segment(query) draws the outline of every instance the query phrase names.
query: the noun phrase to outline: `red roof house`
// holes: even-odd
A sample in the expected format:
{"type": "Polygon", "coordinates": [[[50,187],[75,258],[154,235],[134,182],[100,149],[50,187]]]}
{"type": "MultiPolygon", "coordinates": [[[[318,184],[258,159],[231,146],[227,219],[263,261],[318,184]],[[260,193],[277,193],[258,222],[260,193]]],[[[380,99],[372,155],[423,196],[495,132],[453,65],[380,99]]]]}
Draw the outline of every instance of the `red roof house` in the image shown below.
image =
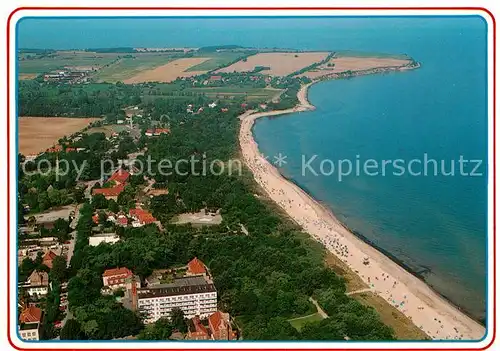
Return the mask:
{"type": "Polygon", "coordinates": [[[56,145],[46,150],[46,152],[51,153],[59,152],[62,151],[62,146],[60,145],[56,145]]]}
{"type": "Polygon", "coordinates": [[[128,225],[128,220],[126,216],[122,215],[121,215],[117,217],[117,222],[119,225],[126,226],[128,225]]]}
{"type": "Polygon", "coordinates": [[[47,266],[47,267],[52,268],[52,263],[55,257],[57,257],[57,256],[54,252],[50,251],[49,251],[43,256],[42,263],[43,264],[47,266]]]}
{"type": "Polygon", "coordinates": [[[119,195],[125,188],[125,184],[119,184],[111,188],[103,188],[93,189],[92,194],[95,195],[100,194],[104,195],[106,199],[114,198],[119,196],[119,195]]]}
{"type": "Polygon", "coordinates": [[[107,180],[109,181],[113,181],[119,184],[125,184],[130,176],[130,174],[129,172],[125,170],[119,169],[107,180]]]}
{"type": "Polygon", "coordinates": [[[218,75],[214,75],[210,77],[209,80],[212,81],[218,81],[222,80],[222,76],[218,75]]]}
{"type": "Polygon", "coordinates": [[[208,319],[209,323],[209,327],[211,331],[213,340],[232,340],[233,336],[233,331],[229,319],[229,313],[223,313],[218,311],[210,315],[208,319]]]}
{"type": "Polygon", "coordinates": [[[96,214],[92,217],[92,219],[95,224],[99,224],[99,216],[100,215],[96,214]]]}
{"type": "Polygon", "coordinates": [[[141,225],[150,224],[157,221],[155,217],[149,212],[145,210],[138,208],[134,208],[136,209],[130,209],[129,211],[129,215],[134,219],[140,223],[141,225]]]}
{"type": "Polygon", "coordinates": [[[27,308],[23,310],[19,317],[20,324],[21,323],[39,323],[41,320],[42,314],[42,310],[34,305],[32,305],[27,308]]]}
{"type": "Polygon", "coordinates": [[[196,275],[205,274],[207,273],[206,268],[202,261],[201,261],[195,257],[195,258],[190,261],[187,265],[188,269],[187,271],[189,274],[196,275]]]}
{"type": "Polygon", "coordinates": [[[108,287],[114,288],[113,287],[125,284],[127,279],[133,278],[133,273],[128,268],[124,267],[119,268],[109,269],[105,270],[102,276],[103,280],[103,286],[108,287]]]}
{"type": "Polygon", "coordinates": [[[191,340],[208,340],[209,338],[209,334],[206,328],[202,324],[200,318],[196,316],[190,320],[188,331],[188,339],[191,340]]]}

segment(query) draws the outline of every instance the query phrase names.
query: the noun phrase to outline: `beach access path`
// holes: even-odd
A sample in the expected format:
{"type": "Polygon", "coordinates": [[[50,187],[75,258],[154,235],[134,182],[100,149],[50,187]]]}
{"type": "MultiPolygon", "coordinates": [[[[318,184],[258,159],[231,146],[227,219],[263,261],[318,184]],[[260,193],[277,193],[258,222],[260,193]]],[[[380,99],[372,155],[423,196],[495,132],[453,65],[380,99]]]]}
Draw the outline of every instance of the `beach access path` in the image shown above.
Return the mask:
{"type": "Polygon", "coordinates": [[[298,224],[315,239],[320,242],[331,252],[344,262],[369,286],[371,290],[400,311],[431,338],[437,340],[480,340],[485,334],[485,328],[459,310],[449,302],[435,292],[421,280],[411,274],[377,250],[359,239],[339,222],[333,214],[296,185],[284,178],[276,168],[267,161],[259,151],[258,146],[253,137],[252,128],[257,118],[314,110],[307,98],[307,91],[311,83],[302,87],[297,94],[299,104],[292,109],[256,113],[249,111],[240,116],[241,124],[239,134],[239,140],[243,160],[253,174],[254,178],[272,200],[276,203],[298,224]],[[369,264],[365,264],[365,258],[369,258],[369,264]]]}

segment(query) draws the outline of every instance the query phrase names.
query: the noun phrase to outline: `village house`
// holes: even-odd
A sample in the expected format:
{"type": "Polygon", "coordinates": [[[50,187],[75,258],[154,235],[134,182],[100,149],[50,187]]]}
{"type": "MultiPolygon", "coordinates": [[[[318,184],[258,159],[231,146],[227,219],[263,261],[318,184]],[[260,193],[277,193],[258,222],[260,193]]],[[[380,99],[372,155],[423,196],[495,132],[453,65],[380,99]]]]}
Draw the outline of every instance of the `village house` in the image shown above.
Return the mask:
{"type": "Polygon", "coordinates": [[[218,75],[212,75],[214,76],[210,76],[209,81],[211,82],[220,81],[224,80],[222,78],[222,76],[218,75]]]}
{"type": "Polygon", "coordinates": [[[204,263],[195,257],[187,264],[187,268],[186,275],[188,276],[192,276],[201,275],[206,276],[207,274],[206,265],[205,267],[204,263]]]}
{"type": "Polygon", "coordinates": [[[218,311],[208,317],[209,326],[211,334],[212,340],[234,340],[234,334],[231,326],[229,314],[218,311]]]}
{"type": "Polygon", "coordinates": [[[117,224],[121,226],[127,226],[128,224],[128,219],[125,215],[121,214],[120,214],[117,216],[116,223],[117,224]]]}
{"type": "Polygon", "coordinates": [[[136,288],[140,288],[140,279],[131,272],[128,268],[124,267],[109,269],[105,270],[102,275],[103,283],[103,287],[101,291],[103,294],[111,293],[119,289],[130,290],[134,287],[136,288]]]}
{"type": "Polygon", "coordinates": [[[211,102],[208,106],[211,108],[215,108],[217,105],[214,101],[212,104],[211,102]]]}
{"type": "Polygon", "coordinates": [[[46,265],[48,268],[52,268],[53,262],[53,261],[57,255],[52,251],[50,250],[44,254],[42,261],[42,264],[46,265]]]}
{"type": "Polygon", "coordinates": [[[30,305],[30,306],[22,311],[19,317],[19,323],[18,328],[20,337],[25,340],[39,340],[39,331],[42,318],[42,310],[34,305],[30,305]]]}
{"type": "Polygon", "coordinates": [[[170,129],[166,128],[157,128],[153,129],[147,129],[145,133],[145,135],[149,137],[154,136],[159,136],[163,134],[168,134],[170,133],[170,129]]]}
{"type": "Polygon", "coordinates": [[[135,227],[140,227],[149,224],[157,222],[157,219],[148,211],[144,210],[140,208],[136,208],[134,209],[130,209],[129,212],[130,217],[133,219],[132,226],[135,227]]]}
{"type": "Polygon", "coordinates": [[[102,194],[107,200],[112,199],[116,201],[121,192],[124,190],[130,175],[128,171],[122,169],[118,169],[107,181],[107,182],[115,185],[107,188],[100,188],[92,190],[92,195],[102,194]]]}
{"type": "Polygon", "coordinates": [[[39,298],[47,295],[49,286],[49,278],[47,272],[34,270],[27,280],[25,285],[23,286],[29,295],[30,296],[39,298]]]}
{"type": "Polygon", "coordinates": [[[113,199],[113,200],[117,201],[118,197],[125,188],[125,184],[119,184],[111,188],[103,188],[93,189],[92,191],[92,195],[102,194],[107,200],[113,199]]]}
{"type": "Polygon", "coordinates": [[[236,334],[233,330],[230,322],[230,318],[229,314],[218,311],[216,311],[208,317],[208,330],[202,323],[199,316],[195,316],[188,321],[188,328],[187,339],[192,340],[236,340],[236,334]]]}
{"type": "Polygon", "coordinates": [[[203,326],[199,317],[200,316],[196,316],[189,320],[188,321],[188,330],[187,337],[185,337],[189,340],[208,340],[209,338],[209,334],[207,329],[203,326]]]}

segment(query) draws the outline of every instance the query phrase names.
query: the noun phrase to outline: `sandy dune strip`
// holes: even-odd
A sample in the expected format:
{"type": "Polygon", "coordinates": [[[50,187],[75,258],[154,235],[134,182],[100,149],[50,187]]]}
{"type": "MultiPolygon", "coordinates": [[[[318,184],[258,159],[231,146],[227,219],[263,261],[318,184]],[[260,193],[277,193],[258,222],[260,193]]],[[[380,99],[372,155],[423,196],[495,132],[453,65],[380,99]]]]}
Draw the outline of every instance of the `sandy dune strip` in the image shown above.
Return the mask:
{"type": "Polygon", "coordinates": [[[346,263],[374,292],[403,313],[417,326],[432,338],[439,340],[452,340],[456,339],[473,340],[480,340],[485,333],[485,328],[464,314],[432,290],[424,283],[378,251],[362,241],[349,231],[327,210],[300,188],[282,177],[278,170],[267,161],[260,153],[257,144],[253,138],[252,127],[257,118],[309,110],[313,108],[307,100],[307,90],[310,84],[303,87],[298,94],[300,103],[297,107],[288,110],[257,113],[248,112],[240,117],[241,121],[239,139],[244,161],[253,173],[255,179],[263,188],[271,199],[281,207],[307,232],[314,238],[324,244],[326,248],[346,263]],[[363,263],[364,257],[369,259],[368,266],[363,263]]]}
{"type": "Polygon", "coordinates": [[[128,79],[124,80],[124,84],[130,84],[148,82],[170,82],[175,80],[178,78],[194,76],[206,73],[206,71],[196,71],[184,72],[189,68],[209,60],[211,58],[204,58],[198,57],[196,58],[181,58],[150,70],[146,70],[128,79]]]}
{"type": "Polygon", "coordinates": [[[253,71],[258,66],[271,67],[267,70],[261,71],[261,73],[276,76],[285,76],[295,72],[303,68],[326,59],[329,53],[327,52],[315,52],[295,53],[273,52],[271,53],[260,53],[249,57],[245,60],[247,61],[241,60],[227,67],[225,67],[217,71],[226,73],[237,72],[246,72],[253,71]]]}

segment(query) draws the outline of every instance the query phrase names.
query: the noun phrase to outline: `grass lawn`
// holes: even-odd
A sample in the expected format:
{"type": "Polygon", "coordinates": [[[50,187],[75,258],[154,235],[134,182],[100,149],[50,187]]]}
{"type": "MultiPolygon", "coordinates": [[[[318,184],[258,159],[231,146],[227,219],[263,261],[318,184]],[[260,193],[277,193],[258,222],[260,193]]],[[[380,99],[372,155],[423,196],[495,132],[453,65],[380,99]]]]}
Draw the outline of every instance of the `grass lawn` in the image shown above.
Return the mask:
{"type": "Polygon", "coordinates": [[[319,314],[321,313],[313,313],[315,314],[308,315],[306,316],[288,320],[293,327],[299,331],[308,323],[319,321],[320,321],[324,318],[319,314]]]}
{"type": "Polygon", "coordinates": [[[407,318],[404,314],[388,303],[382,298],[371,292],[365,292],[351,295],[351,296],[363,304],[373,307],[379,315],[382,322],[391,327],[394,331],[395,335],[398,340],[424,340],[429,338],[423,331],[413,324],[411,320],[407,318]]]}

